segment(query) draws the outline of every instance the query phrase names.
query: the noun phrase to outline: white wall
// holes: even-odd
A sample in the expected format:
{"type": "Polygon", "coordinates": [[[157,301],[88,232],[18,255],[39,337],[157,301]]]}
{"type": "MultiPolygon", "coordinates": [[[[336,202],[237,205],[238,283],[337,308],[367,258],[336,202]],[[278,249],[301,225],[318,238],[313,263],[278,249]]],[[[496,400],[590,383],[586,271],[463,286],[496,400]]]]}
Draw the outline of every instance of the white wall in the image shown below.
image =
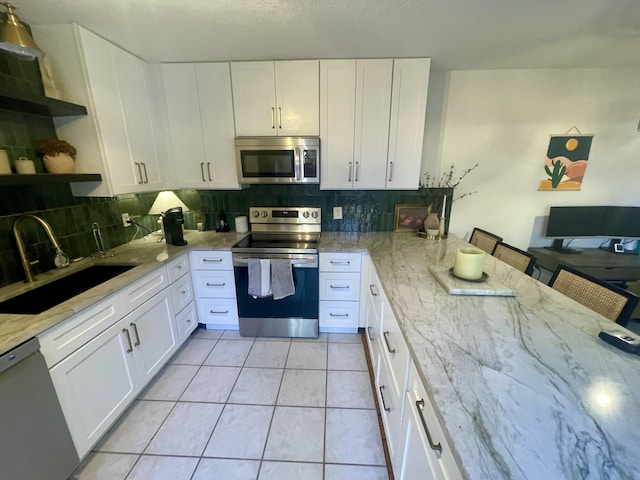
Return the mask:
{"type": "MultiPolygon", "coordinates": [[[[423,171],[446,170],[452,163],[459,173],[479,162],[479,167],[464,178],[457,190],[457,195],[476,190],[480,192],[454,202],[450,231],[466,239],[475,225],[503,236],[505,242],[523,248],[551,243],[543,237],[549,207],[555,205],[615,205],[640,206],[640,133],[637,129],[640,112],[640,69],[616,70],[575,69],[571,70],[511,70],[432,72],[429,96],[423,166],[423,171]],[[563,134],[575,125],[584,134],[595,134],[581,191],[538,191],[539,182],[544,178],[543,164],[551,134],[563,134]]],[[[577,241],[572,245],[589,244],[577,241]]]]}

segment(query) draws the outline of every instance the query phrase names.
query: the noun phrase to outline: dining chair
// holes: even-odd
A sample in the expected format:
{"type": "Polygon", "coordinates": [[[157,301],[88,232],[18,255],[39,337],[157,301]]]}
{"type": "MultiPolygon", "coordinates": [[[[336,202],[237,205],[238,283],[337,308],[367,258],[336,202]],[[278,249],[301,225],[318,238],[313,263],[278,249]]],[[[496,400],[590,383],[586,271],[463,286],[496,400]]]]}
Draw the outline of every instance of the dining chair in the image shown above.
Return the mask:
{"type": "Polygon", "coordinates": [[[497,236],[489,232],[476,227],[472,232],[469,242],[479,248],[483,250],[487,253],[492,254],[496,244],[502,241],[502,237],[497,236]]]}
{"type": "Polygon", "coordinates": [[[631,313],[638,304],[639,298],[633,293],[573,268],[566,265],[559,264],[550,280],[549,286],[609,319],[624,326],[628,323],[631,313]]]}
{"type": "Polygon", "coordinates": [[[530,276],[532,275],[536,261],[536,257],[529,253],[508,244],[502,242],[498,242],[493,250],[492,255],[496,258],[506,263],[530,276]]]}

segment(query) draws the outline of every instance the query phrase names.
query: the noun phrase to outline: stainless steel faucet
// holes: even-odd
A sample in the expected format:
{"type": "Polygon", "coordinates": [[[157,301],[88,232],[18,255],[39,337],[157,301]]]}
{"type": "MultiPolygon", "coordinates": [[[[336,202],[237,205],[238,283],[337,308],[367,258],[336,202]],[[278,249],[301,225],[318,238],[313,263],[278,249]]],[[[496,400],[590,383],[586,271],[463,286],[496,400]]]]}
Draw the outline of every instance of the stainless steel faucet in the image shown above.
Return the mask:
{"type": "Polygon", "coordinates": [[[29,261],[23,239],[20,234],[20,227],[25,220],[29,218],[39,223],[44,229],[52,244],[56,251],[54,261],[56,267],[63,267],[69,265],[69,259],[68,255],[64,253],[51,227],[45,220],[37,216],[30,214],[24,214],[17,218],[13,225],[13,232],[18,248],[19,253],[26,278],[25,282],[32,282],[36,279],[33,274],[31,266],[39,262],[39,260],[29,261]]]}

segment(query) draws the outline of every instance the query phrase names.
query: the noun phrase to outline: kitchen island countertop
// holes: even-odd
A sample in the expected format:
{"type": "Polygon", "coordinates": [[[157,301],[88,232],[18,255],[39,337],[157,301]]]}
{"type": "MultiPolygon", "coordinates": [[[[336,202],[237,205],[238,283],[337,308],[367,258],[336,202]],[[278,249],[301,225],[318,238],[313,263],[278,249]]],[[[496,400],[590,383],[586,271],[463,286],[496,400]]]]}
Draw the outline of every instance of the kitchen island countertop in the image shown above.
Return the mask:
{"type": "Polygon", "coordinates": [[[429,266],[451,267],[457,249],[469,244],[450,235],[446,240],[427,240],[410,233],[340,233],[322,232],[320,251],[368,251],[375,266],[418,371],[432,399],[459,464],[469,479],[550,479],[633,479],[640,473],[640,428],[640,358],[615,349],[598,338],[600,330],[621,327],[487,254],[484,264],[485,272],[516,291],[516,297],[453,296],[446,293],[429,272],[429,266]]]}

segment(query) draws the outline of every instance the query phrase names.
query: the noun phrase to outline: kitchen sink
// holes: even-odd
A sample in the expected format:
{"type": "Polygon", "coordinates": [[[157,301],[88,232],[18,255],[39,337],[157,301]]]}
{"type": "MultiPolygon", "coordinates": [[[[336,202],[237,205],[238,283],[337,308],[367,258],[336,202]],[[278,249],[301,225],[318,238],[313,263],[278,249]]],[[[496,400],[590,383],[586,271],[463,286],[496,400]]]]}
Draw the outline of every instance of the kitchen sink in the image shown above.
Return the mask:
{"type": "Polygon", "coordinates": [[[36,314],[41,313],[73,297],[107,281],[135,267],[135,265],[93,265],[89,267],[4,301],[0,303],[0,313],[23,314],[36,314]]]}

